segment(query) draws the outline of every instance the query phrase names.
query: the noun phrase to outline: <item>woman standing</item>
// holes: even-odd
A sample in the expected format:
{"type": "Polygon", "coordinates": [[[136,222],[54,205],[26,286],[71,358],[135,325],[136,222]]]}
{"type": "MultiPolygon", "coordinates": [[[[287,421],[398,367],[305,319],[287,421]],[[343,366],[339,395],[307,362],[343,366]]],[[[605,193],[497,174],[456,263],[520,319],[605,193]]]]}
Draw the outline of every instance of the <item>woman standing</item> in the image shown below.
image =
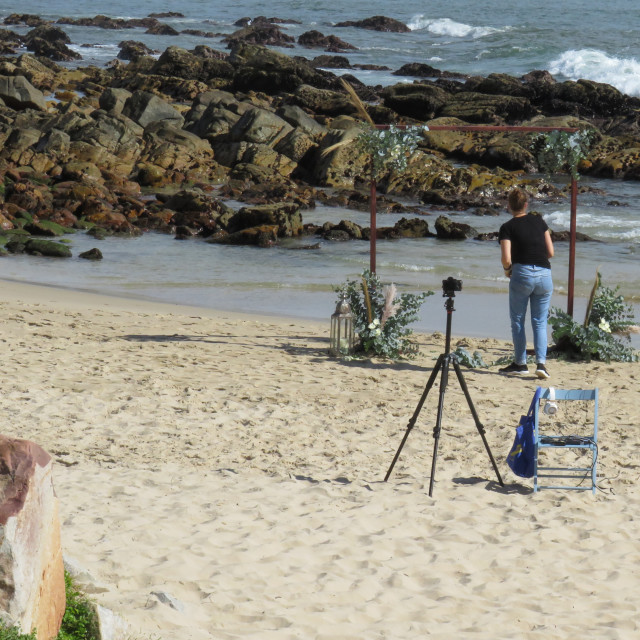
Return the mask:
{"type": "Polygon", "coordinates": [[[549,374],[545,366],[547,350],[547,321],[553,285],[549,260],[555,253],[549,229],[542,217],[528,213],[528,197],[524,189],[516,188],[509,193],[508,202],[512,219],[502,225],[499,232],[502,265],[506,275],[510,278],[509,291],[509,306],[514,354],[514,360],[509,366],[502,368],[499,372],[527,375],[525,321],[527,306],[531,303],[531,322],[533,331],[536,362],[536,376],[541,379],[548,378],[549,374]]]}

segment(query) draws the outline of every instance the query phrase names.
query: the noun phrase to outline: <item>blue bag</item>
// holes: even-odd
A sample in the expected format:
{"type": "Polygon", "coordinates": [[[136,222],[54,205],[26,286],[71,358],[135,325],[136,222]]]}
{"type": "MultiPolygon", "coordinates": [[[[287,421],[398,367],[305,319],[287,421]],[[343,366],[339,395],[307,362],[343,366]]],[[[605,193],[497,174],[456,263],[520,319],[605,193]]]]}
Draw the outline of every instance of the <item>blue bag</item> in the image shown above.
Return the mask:
{"type": "Polygon", "coordinates": [[[516,434],[513,445],[507,457],[507,462],[512,471],[518,476],[526,478],[533,477],[535,460],[534,413],[535,404],[539,401],[542,391],[542,387],[537,387],[527,415],[521,416],[519,424],[516,430],[516,434]]]}

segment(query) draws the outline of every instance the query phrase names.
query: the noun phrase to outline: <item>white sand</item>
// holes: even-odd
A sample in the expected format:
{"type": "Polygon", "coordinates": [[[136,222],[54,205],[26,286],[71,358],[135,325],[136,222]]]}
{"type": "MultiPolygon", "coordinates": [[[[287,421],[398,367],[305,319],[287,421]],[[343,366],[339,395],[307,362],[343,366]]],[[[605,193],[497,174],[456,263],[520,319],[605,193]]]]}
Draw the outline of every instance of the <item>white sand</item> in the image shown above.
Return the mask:
{"type": "MultiPolygon", "coordinates": [[[[136,302],[0,282],[0,339],[3,351],[1,407],[2,434],[34,440],[55,456],[55,483],[60,500],[64,551],[94,577],[93,598],[129,622],[133,638],[304,640],[565,638],[632,639],[640,637],[640,546],[637,521],[640,517],[638,364],[576,364],[549,362],[553,384],[565,388],[600,387],[600,489],[595,497],[589,492],[531,492],[532,482],[512,476],[505,462],[519,415],[526,410],[537,381],[499,376],[496,369],[465,371],[465,378],[506,486],[500,488],[455,376],[448,385],[433,499],[428,496],[437,394],[432,391],[388,484],[382,481],[444,343],[441,335],[420,336],[422,355],[409,363],[342,362],[326,357],[328,326],[136,302]]],[[[492,339],[472,341],[488,361],[509,353],[509,345],[492,339]]]]}

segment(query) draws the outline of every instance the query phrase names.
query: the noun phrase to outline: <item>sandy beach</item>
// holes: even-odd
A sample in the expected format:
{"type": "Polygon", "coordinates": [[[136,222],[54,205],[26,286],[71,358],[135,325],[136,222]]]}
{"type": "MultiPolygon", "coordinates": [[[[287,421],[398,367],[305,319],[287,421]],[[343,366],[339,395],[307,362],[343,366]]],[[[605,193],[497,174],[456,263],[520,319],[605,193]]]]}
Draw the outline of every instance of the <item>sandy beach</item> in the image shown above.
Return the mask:
{"type": "MultiPolygon", "coordinates": [[[[382,481],[445,341],[441,333],[418,335],[421,354],[411,362],[341,361],[327,357],[328,323],[240,315],[0,282],[0,337],[3,353],[1,408],[4,435],[36,441],[55,457],[54,482],[60,502],[64,554],[86,573],[80,579],[95,600],[127,621],[132,639],[203,640],[242,638],[290,640],[579,638],[632,639],[639,637],[640,544],[636,522],[640,516],[638,364],[571,363],[550,361],[551,383],[562,388],[600,388],[598,492],[532,492],[532,481],[513,476],[505,462],[520,414],[525,412],[538,381],[534,378],[506,378],[495,368],[465,371],[466,381],[506,486],[500,488],[457,381],[451,378],[447,392],[433,498],[428,497],[437,394],[431,393],[389,482],[382,481]]],[[[510,353],[510,344],[491,338],[462,339],[469,350],[479,349],[487,363],[510,353]]]]}

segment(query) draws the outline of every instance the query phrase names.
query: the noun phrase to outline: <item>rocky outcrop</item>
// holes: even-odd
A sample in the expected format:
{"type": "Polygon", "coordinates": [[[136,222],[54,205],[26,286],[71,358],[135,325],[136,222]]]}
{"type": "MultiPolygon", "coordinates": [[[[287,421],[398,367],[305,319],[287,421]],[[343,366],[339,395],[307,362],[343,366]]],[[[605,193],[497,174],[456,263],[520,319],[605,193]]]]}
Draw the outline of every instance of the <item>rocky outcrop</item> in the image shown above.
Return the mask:
{"type": "Polygon", "coordinates": [[[223,38],[229,48],[233,48],[237,43],[241,43],[287,47],[292,47],[295,41],[294,37],[284,33],[277,25],[266,22],[255,22],[223,38]]]}
{"type": "Polygon", "coordinates": [[[156,52],[143,43],[138,41],[128,40],[119,43],[120,50],[117,57],[123,60],[135,60],[144,56],[154,54],[156,52]]]}
{"type": "Polygon", "coordinates": [[[241,208],[229,221],[226,229],[231,233],[255,227],[265,226],[276,227],[277,237],[290,237],[299,235],[302,231],[302,219],[299,207],[291,203],[276,203],[278,204],[261,205],[241,208]]]}
{"type": "MultiPolygon", "coordinates": [[[[142,229],[160,230],[184,238],[202,236],[228,242],[248,241],[267,246],[284,231],[272,218],[252,220],[256,233],[228,225],[235,212],[213,206],[200,210],[168,207],[166,195],[189,189],[216,190],[220,196],[252,206],[288,204],[299,209],[313,206],[316,200],[367,210],[369,160],[354,143],[362,118],[336,75],[316,67],[352,67],[346,57],[326,56],[310,61],[264,47],[258,33],[288,35],[277,19],[257,18],[240,21],[244,37],[230,38],[230,54],[200,44],[191,51],[171,45],[156,60],[136,41],[120,43],[132,62],[104,68],[67,69],[29,54],[0,61],[0,198],[2,239],[13,251],[25,251],[51,220],[73,229],[94,225],[92,233],[140,233],[142,229]],[[43,97],[55,92],[56,103],[43,97]]],[[[394,73],[421,79],[384,88],[366,86],[353,77],[345,76],[376,123],[430,124],[402,176],[390,172],[377,178],[379,198],[400,194],[419,201],[415,208],[379,199],[379,207],[401,213],[470,210],[492,212],[503,206],[506,191],[521,184],[535,197],[566,198],[542,178],[529,179],[520,173],[538,170],[529,134],[435,130],[438,125],[493,124],[525,124],[590,127],[600,130],[594,149],[579,171],[596,176],[640,179],[640,100],[623,95],[608,85],[584,81],[558,83],[544,70],[518,78],[498,73],[483,77],[463,77],[420,63],[410,63],[394,73]]],[[[161,27],[156,17],[132,21],[96,16],[71,23],[112,29],[161,27]]],[[[380,229],[383,238],[408,234],[427,237],[430,231],[423,219],[380,229]]],[[[351,46],[313,30],[300,35],[299,46],[351,46]]],[[[335,225],[324,231],[334,240],[368,235],[367,230],[335,225]]],[[[68,37],[57,27],[43,23],[31,32],[67,45],[68,37]]],[[[389,20],[379,17],[357,24],[365,28],[387,28],[389,20]]],[[[0,41],[16,42],[16,34],[0,32],[0,41]]],[[[16,24],[36,21],[31,17],[17,17],[16,24]]]]}
{"type": "Polygon", "coordinates": [[[153,94],[143,91],[135,91],[125,102],[122,109],[122,114],[129,118],[143,127],[155,122],[164,121],[168,121],[179,127],[184,123],[184,119],[180,113],[174,107],[153,94]]]}
{"type": "Polygon", "coordinates": [[[36,55],[58,61],[67,61],[81,59],[80,55],[72,50],[67,46],[71,41],[67,34],[61,29],[55,26],[46,24],[38,26],[34,29],[27,33],[24,39],[27,49],[31,51],[36,55]]]}
{"type": "Polygon", "coordinates": [[[321,48],[331,52],[340,52],[352,50],[357,50],[357,47],[350,44],[333,35],[326,36],[320,32],[315,30],[311,30],[302,34],[298,38],[298,44],[306,48],[321,48]]]}
{"type": "Polygon", "coordinates": [[[8,107],[17,110],[29,109],[46,110],[47,108],[42,92],[37,89],[22,75],[18,75],[9,77],[0,75],[0,97],[8,107]]]}
{"type": "Polygon", "coordinates": [[[357,21],[346,21],[338,23],[334,26],[339,27],[354,27],[378,31],[405,33],[411,31],[407,25],[397,20],[383,16],[374,16],[372,17],[357,21]]]}
{"type": "Polygon", "coordinates": [[[435,222],[436,234],[439,239],[461,240],[463,239],[472,238],[478,235],[477,230],[467,224],[454,222],[446,216],[439,216],[435,222]]]}
{"type": "Polygon", "coordinates": [[[52,460],[44,450],[34,443],[0,436],[0,557],[0,614],[10,625],[17,624],[24,631],[36,630],[38,640],[49,640],[57,635],[65,608],[65,591],[63,562],[60,541],[60,528],[57,499],[54,492],[52,478],[52,460]]]}

